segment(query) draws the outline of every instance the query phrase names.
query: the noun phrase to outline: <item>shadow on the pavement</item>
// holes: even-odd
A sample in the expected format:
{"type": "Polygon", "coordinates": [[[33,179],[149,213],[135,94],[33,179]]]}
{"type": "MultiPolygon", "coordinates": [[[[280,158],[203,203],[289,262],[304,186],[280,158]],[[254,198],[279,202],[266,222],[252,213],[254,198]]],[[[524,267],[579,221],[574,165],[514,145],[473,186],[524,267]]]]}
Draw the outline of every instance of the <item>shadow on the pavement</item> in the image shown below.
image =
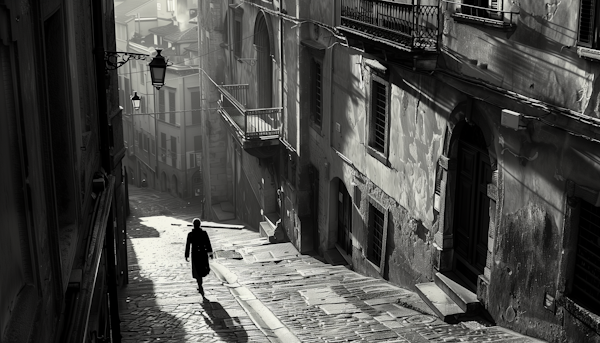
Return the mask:
{"type": "Polygon", "coordinates": [[[122,343],[130,343],[144,341],[149,341],[155,338],[160,339],[166,342],[179,342],[183,341],[187,333],[181,320],[170,313],[163,311],[156,300],[157,296],[153,280],[144,276],[142,271],[138,263],[138,259],[134,249],[130,238],[127,238],[127,249],[129,269],[128,282],[129,284],[121,288],[119,292],[119,311],[121,326],[122,343]]]}
{"type": "Polygon", "coordinates": [[[128,227],[127,234],[130,238],[155,238],[160,237],[160,236],[159,232],[155,229],[154,228],[141,225],[137,225],[134,227],[128,227]]]}
{"type": "Polygon", "coordinates": [[[248,335],[247,333],[241,324],[238,317],[231,317],[219,302],[207,300],[206,298],[201,304],[204,309],[205,309],[204,316],[205,321],[208,326],[221,336],[220,338],[224,341],[229,342],[248,342],[248,335]],[[222,330],[226,328],[234,330],[235,340],[233,340],[232,334],[228,329],[226,333],[222,330]]]}

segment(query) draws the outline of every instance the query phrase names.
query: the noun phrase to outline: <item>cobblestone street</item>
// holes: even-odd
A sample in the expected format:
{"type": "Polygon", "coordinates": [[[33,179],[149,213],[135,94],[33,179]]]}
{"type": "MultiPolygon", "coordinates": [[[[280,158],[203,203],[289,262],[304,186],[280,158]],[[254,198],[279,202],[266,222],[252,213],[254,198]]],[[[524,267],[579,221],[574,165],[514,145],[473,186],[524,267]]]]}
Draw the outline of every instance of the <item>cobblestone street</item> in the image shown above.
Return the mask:
{"type": "Polygon", "coordinates": [[[129,283],[120,293],[121,329],[124,343],[141,342],[378,342],[536,342],[540,341],[477,320],[451,325],[436,318],[416,293],[395,286],[383,280],[362,276],[342,266],[332,266],[310,256],[302,255],[289,243],[271,244],[256,231],[234,222],[222,223],[202,223],[211,238],[216,259],[211,262],[211,274],[203,280],[207,299],[202,299],[191,276],[190,264],[184,260],[185,241],[191,219],[200,215],[191,204],[163,193],[130,187],[131,214],[128,220],[129,283]]]}

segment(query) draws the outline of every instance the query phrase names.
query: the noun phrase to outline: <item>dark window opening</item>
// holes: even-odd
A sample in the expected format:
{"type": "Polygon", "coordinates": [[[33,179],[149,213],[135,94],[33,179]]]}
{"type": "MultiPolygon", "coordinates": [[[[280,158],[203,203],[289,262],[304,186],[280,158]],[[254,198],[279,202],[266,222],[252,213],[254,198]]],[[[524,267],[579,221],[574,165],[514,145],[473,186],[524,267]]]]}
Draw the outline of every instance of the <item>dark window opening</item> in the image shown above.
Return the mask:
{"type": "Polygon", "coordinates": [[[373,263],[378,266],[379,266],[381,262],[383,243],[383,239],[385,218],[384,213],[372,204],[369,204],[369,222],[368,226],[369,230],[369,237],[370,235],[368,250],[368,259],[373,263]]]}
{"type": "Polygon", "coordinates": [[[570,297],[580,305],[597,314],[600,314],[600,207],[596,207],[586,201],[581,200],[577,241],[575,263],[572,288],[570,297]]]}
{"type": "Polygon", "coordinates": [[[387,121],[387,86],[377,81],[373,81],[373,92],[372,96],[373,100],[372,108],[371,127],[371,142],[370,146],[381,153],[386,153],[386,143],[387,121]]]}
{"type": "Polygon", "coordinates": [[[313,106],[312,117],[313,121],[316,125],[321,126],[322,120],[322,66],[320,62],[314,59],[313,60],[313,106]]]}

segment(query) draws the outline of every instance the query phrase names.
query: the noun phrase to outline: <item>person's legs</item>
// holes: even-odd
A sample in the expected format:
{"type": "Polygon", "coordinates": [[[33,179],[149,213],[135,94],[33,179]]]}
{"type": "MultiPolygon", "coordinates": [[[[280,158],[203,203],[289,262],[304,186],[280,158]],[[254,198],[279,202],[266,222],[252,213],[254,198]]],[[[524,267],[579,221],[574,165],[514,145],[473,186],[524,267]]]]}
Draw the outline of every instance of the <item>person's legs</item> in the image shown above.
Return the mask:
{"type": "Polygon", "coordinates": [[[198,290],[203,297],[204,297],[204,292],[202,284],[202,278],[197,278],[196,281],[197,279],[198,286],[198,290]]]}

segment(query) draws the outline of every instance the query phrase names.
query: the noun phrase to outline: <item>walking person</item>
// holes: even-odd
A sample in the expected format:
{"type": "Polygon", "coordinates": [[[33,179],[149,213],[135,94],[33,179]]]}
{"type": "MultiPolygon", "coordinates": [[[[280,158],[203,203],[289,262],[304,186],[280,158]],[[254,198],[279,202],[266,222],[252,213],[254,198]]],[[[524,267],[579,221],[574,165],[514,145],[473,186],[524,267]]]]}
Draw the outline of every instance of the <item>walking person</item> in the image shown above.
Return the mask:
{"type": "Polygon", "coordinates": [[[209,260],[209,254],[211,259],[213,258],[213,253],[211,243],[208,234],[201,227],[201,222],[199,218],[195,218],[193,221],[193,230],[188,234],[186,243],[185,256],[186,261],[190,261],[188,259],[190,255],[190,246],[191,248],[192,270],[192,275],[196,280],[198,284],[198,292],[204,297],[205,293],[202,284],[202,278],[208,275],[210,271],[209,260]]]}

